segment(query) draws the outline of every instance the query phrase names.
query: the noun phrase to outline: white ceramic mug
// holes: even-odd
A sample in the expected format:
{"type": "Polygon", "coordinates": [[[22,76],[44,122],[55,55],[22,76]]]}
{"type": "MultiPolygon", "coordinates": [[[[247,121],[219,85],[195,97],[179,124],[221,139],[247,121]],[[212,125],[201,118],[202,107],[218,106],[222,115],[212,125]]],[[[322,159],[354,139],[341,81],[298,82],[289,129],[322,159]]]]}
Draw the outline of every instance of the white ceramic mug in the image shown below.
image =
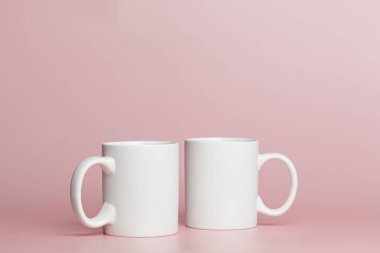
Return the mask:
{"type": "Polygon", "coordinates": [[[194,138],[185,140],[185,165],[186,187],[186,225],[193,228],[222,230],[241,229],[256,227],[257,223],[257,212],[272,216],[278,216],[284,214],[290,207],[295,199],[297,188],[297,175],[296,170],[292,162],[284,155],[277,153],[259,154],[259,142],[255,140],[243,138],[194,138]],[[289,170],[291,177],[291,186],[290,193],[285,203],[279,208],[275,209],[271,209],[266,206],[258,194],[258,173],[264,163],[272,159],[276,159],[285,163],[289,170]]]}
{"type": "Polygon", "coordinates": [[[82,161],[77,167],[72,177],[71,186],[71,201],[73,209],[83,225],[90,227],[99,227],[104,226],[104,233],[109,235],[133,237],[149,237],[169,235],[177,233],[178,229],[179,183],[179,143],[168,141],[130,141],[128,142],[109,142],[102,145],[103,156],[97,157],[90,157],[82,161]],[[103,199],[104,203],[99,213],[93,218],[87,217],[82,207],[81,190],[84,177],[87,171],[95,165],[100,165],[103,169],[103,199]]]}

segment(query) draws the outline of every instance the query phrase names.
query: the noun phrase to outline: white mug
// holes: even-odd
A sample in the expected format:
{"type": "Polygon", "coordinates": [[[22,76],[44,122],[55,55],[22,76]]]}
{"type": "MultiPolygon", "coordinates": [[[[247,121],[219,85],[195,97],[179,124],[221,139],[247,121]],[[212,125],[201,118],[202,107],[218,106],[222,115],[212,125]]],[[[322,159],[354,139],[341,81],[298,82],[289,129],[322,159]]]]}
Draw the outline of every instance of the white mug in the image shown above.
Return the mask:
{"type": "Polygon", "coordinates": [[[168,141],[129,141],[127,142],[109,142],[102,145],[103,156],[97,157],[90,157],[82,161],[77,167],[72,177],[71,186],[71,201],[73,209],[83,225],[93,228],[104,226],[104,233],[110,235],[132,237],[149,237],[170,235],[178,232],[179,181],[179,143],[168,141]],[[99,213],[93,218],[87,217],[83,209],[81,198],[81,190],[84,177],[87,171],[95,165],[100,165],[103,169],[103,199],[104,203],[99,213]]]}
{"type": "Polygon", "coordinates": [[[277,153],[259,154],[259,143],[257,140],[242,138],[194,138],[185,140],[186,214],[186,225],[193,228],[222,230],[243,229],[256,227],[257,223],[257,212],[272,216],[278,216],[284,214],[290,207],[295,199],[298,183],[296,170],[292,162],[284,155],[277,153]],[[289,170],[291,177],[291,186],[290,193],[285,203],[279,208],[275,209],[271,209],[266,206],[258,194],[258,173],[264,163],[272,159],[276,159],[285,163],[289,170]]]}

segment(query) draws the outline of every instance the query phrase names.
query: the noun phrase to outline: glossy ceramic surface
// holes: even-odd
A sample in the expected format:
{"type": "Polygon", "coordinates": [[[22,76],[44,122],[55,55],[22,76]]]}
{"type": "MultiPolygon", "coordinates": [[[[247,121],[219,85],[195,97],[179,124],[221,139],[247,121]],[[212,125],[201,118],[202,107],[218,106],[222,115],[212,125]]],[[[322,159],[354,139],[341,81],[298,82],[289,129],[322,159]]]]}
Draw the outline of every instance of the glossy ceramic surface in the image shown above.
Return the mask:
{"type": "Polygon", "coordinates": [[[251,228],[257,226],[257,214],[258,212],[271,216],[278,216],[284,214],[290,207],[295,199],[298,183],[296,170],[292,162],[285,156],[279,153],[259,154],[259,141],[245,138],[194,138],[186,140],[185,145],[185,158],[186,162],[185,169],[186,173],[185,177],[186,183],[186,225],[193,228],[223,230],[251,228]],[[258,174],[264,163],[272,159],[277,159],[283,162],[287,167],[290,173],[291,179],[291,189],[287,199],[283,205],[276,209],[268,208],[264,203],[258,194],[258,174]]]}
{"type": "Polygon", "coordinates": [[[71,200],[74,211],[83,225],[93,228],[104,226],[104,233],[109,235],[133,237],[149,237],[169,235],[177,233],[178,229],[179,181],[179,147],[178,143],[167,141],[138,141],[134,142],[111,142],[103,144],[103,157],[91,157],[84,160],[78,165],[72,177],[71,188],[71,200]],[[95,165],[100,165],[103,169],[103,205],[99,213],[93,218],[88,218],[83,209],[81,198],[81,190],[84,177],[87,171],[95,165]]]}

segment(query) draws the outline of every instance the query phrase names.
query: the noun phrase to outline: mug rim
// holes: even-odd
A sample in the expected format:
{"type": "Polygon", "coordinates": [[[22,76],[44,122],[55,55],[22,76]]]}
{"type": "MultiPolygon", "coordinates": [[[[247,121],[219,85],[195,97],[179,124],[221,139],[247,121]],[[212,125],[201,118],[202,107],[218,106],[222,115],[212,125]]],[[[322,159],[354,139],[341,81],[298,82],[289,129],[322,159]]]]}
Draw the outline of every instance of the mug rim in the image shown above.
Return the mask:
{"type": "Polygon", "coordinates": [[[105,146],[153,146],[170,145],[177,144],[179,143],[175,141],[157,140],[136,140],[134,141],[111,141],[103,142],[102,145],[105,146]]]}
{"type": "Polygon", "coordinates": [[[184,141],[187,143],[238,143],[251,142],[255,142],[259,141],[257,139],[237,137],[199,137],[195,138],[189,138],[184,141]]]}

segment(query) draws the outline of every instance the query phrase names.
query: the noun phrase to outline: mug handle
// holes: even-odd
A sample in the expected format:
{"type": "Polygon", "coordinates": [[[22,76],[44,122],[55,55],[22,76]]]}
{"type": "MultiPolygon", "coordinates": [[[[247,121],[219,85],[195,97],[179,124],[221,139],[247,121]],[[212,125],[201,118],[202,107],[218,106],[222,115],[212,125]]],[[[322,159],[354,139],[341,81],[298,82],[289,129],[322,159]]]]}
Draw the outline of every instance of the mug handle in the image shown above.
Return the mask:
{"type": "Polygon", "coordinates": [[[82,224],[88,227],[95,228],[103,226],[109,224],[111,224],[115,221],[116,213],[114,206],[107,202],[104,202],[102,207],[99,212],[95,217],[91,218],[87,217],[83,209],[81,196],[82,186],[85,174],[95,165],[101,165],[103,172],[107,175],[113,174],[115,171],[115,160],[111,157],[99,157],[95,156],[87,158],[80,162],[73,173],[71,181],[70,194],[72,207],[74,212],[79,219],[82,224]]]}
{"type": "Polygon", "coordinates": [[[259,154],[258,159],[258,169],[259,171],[266,162],[273,159],[279,160],[283,162],[287,167],[290,173],[291,179],[291,187],[290,192],[287,199],[284,204],[280,207],[276,209],[272,209],[267,207],[262,200],[260,196],[258,196],[257,201],[257,208],[258,212],[262,213],[269,216],[279,216],[283,214],[288,211],[294,201],[296,194],[298,186],[298,182],[297,173],[294,165],[291,160],[284,155],[279,153],[270,153],[266,154],[259,154]]]}

